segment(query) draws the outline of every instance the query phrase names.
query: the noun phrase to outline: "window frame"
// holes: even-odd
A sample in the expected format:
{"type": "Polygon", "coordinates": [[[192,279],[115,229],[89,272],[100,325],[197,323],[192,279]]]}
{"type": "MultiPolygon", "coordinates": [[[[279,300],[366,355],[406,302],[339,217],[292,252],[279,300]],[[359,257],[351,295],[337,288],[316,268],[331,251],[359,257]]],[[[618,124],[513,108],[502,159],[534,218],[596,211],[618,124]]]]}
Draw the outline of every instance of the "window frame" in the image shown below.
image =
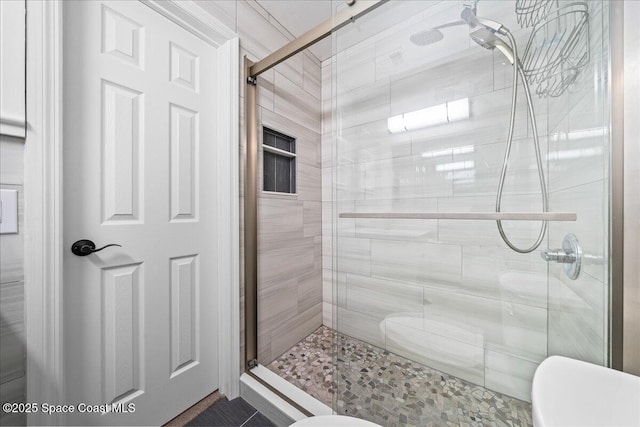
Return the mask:
{"type": "Polygon", "coordinates": [[[265,126],[263,126],[262,133],[262,148],[263,152],[262,169],[262,186],[261,190],[263,194],[286,196],[297,196],[297,171],[298,173],[296,146],[297,139],[293,137],[265,126]],[[265,190],[264,152],[268,152],[276,155],[290,159],[293,159],[293,174],[291,170],[291,164],[289,168],[290,177],[289,182],[289,188],[293,187],[293,192],[283,192],[279,191],[265,190]],[[285,139],[292,143],[293,151],[290,151],[275,147],[271,145],[265,144],[265,134],[268,133],[277,138],[285,139]]]}

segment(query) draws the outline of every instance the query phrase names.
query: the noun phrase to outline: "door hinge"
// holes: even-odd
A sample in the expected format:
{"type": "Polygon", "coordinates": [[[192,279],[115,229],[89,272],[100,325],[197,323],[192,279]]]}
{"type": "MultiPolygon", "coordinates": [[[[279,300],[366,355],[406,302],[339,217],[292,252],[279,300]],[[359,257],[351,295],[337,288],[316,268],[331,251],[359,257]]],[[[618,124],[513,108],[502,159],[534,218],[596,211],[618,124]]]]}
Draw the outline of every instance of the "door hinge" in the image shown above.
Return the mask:
{"type": "Polygon", "coordinates": [[[248,76],[250,77],[247,77],[247,83],[255,86],[256,84],[257,86],[257,78],[252,76],[248,76]]]}
{"type": "Polygon", "coordinates": [[[247,365],[249,369],[250,370],[258,366],[258,362],[257,359],[253,359],[249,361],[248,361],[247,365]]]}

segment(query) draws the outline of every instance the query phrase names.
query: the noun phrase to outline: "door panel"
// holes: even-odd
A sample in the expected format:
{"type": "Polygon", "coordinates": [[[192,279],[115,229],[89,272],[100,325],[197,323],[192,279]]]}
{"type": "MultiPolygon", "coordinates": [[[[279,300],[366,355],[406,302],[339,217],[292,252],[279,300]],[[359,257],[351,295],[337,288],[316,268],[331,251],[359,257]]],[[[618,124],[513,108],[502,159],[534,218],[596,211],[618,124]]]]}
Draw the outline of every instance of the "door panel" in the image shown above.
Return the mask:
{"type": "Polygon", "coordinates": [[[102,169],[104,173],[102,181],[102,189],[103,223],[118,222],[124,221],[137,222],[141,221],[142,194],[140,186],[143,182],[143,167],[141,163],[142,158],[144,121],[144,95],[137,91],[103,80],[102,85],[102,128],[103,152],[102,169]]]}
{"type": "Polygon", "coordinates": [[[101,308],[104,340],[103,350],[104,366],[104,374],[103,393],[106,402],[115,402],[143,392],[142,373],[144,366],[143,358],[142,315],[143,311],[141,285],[144,279],[141,263],[139,263],[130,265],[107,268],[102,269],[102,282],[101,286],[103,291],[101,308]]]}
{"type": "Polygon", "coordinates": [[[200,284],[199,279],[198,260],[197,256],[171,258],[171,367],[172,371],[171,376],[179,375],[183,371],[188,369],[198,361],[199,344],[199,337],[197,331],[197,321],[199,317],[197,304],[200,284]]]}
{"type": "Polygon", "coordinates": [[[70,424],[160,425],[218,388],[217,355],[217,196],[215,188],[216,123],[215,92],[217,49],[137,1],[65,1],[64,10],[64,248],[83,238],[93,240],[98,247],[111,242],[121,244],[81,258],[64,249],[64,289],[66,386],[67,404],[136,404],[134,413],[75,413],[68,416],[70,424]]]}
{"type": "Polygon", "coordinates": [[[198,113],[172,104],[170,108],[171,144],[171,221],[196,220],[199,184],[196,163],[198,148],[198,140],[196,130],[198,126],[198,113]]]}

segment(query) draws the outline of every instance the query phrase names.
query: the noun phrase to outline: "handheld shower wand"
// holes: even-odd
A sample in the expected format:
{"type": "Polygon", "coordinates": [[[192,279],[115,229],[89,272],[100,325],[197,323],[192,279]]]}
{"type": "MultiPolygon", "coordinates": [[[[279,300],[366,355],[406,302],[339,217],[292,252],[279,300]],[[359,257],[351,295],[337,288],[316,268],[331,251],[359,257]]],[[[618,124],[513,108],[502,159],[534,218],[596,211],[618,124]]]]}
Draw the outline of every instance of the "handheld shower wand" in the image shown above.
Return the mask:
{"type": "Polygon", "coordinates": [[[499,50],[513,66],[515,60],[514,56],[513,51],[507,44],[494,34],[485,28],[480,28],[471,33],[470,36],[476,43],[485,48],[490,50],[495,49],[499,50]]]}
{"type": "MultiPolygon", "coordinates": [[[[528,111],[532,125],[537,166],[542,199],[543,212],[548,212],[548,198],[545,180],[536,121],[530,90],[517,55],[517,45],[515,39],[509,30],[498,22],[476,16],[476,10],[475,6],[465,6],[460,16],[472,28],[480,27],[479,29],[471,33],[470,37],[481,46],[491,50],[496,49],[502,53],[513,66],[512,100],[508,136],[498,189],[496,197],[496,212],[500,212],[503,192],[513,139],[515,121],[518,75],[522,79],[528,106],[528,111]],[[501,39],[496,34],[504,35],[509,39],[510,47],[501,39]]],[[[538,237],[533,245],[527,248],[520,248],[511,242],[504,231],[501,220],[496,220],[498,229],[502,239],[511,249],[519,253],[529,253],[537,249],[542,242],[546,233],[547,221],[543,221],[538,237]]]]}

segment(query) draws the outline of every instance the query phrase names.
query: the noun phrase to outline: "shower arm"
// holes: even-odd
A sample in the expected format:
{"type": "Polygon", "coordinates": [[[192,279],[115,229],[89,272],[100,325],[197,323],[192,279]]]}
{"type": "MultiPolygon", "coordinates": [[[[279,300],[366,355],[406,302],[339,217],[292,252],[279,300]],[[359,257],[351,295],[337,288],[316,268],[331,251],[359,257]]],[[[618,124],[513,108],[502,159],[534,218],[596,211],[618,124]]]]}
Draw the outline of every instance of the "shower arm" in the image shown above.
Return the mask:
{"type": "MultiPolygon", "coordinates": [[[[531,119],[534,138],[534,143],[538,173],[542,198],[543,212],[548,212],[548,199],[539,143],[539,139],[533,104],[529,88],[517,54],[517,45],[515,39],[509,30],[504,27],[502,27],[510,43],[514,58],[513,65],[514,70],[513,77],[512,104],[507,144],[496,198],[496,212],[501,212],[501,202],[511,149],[513,140],[517,95],[517,88],[518,74],[522,78],[525,94],[527,98],[528,112],[531,119]]],[[[528,253],[532,252],[538,248],[544,239],[548,222],[543,220],[538,237],[533,245],[525,249],[521,249],[511,242],[504,231],[501,220],[496,220],[497,226],[502,239],[511,249],[519,253],[528,253]]]]}
{"type": "Polygon", "coordinates": [[[480,0],[471,0],[471,1],[468,5],[467,3],[463,4],[463,7],[470,9],[473,13],[475,16],[477,13],[477,5],[479,1],[480,0]]]}

